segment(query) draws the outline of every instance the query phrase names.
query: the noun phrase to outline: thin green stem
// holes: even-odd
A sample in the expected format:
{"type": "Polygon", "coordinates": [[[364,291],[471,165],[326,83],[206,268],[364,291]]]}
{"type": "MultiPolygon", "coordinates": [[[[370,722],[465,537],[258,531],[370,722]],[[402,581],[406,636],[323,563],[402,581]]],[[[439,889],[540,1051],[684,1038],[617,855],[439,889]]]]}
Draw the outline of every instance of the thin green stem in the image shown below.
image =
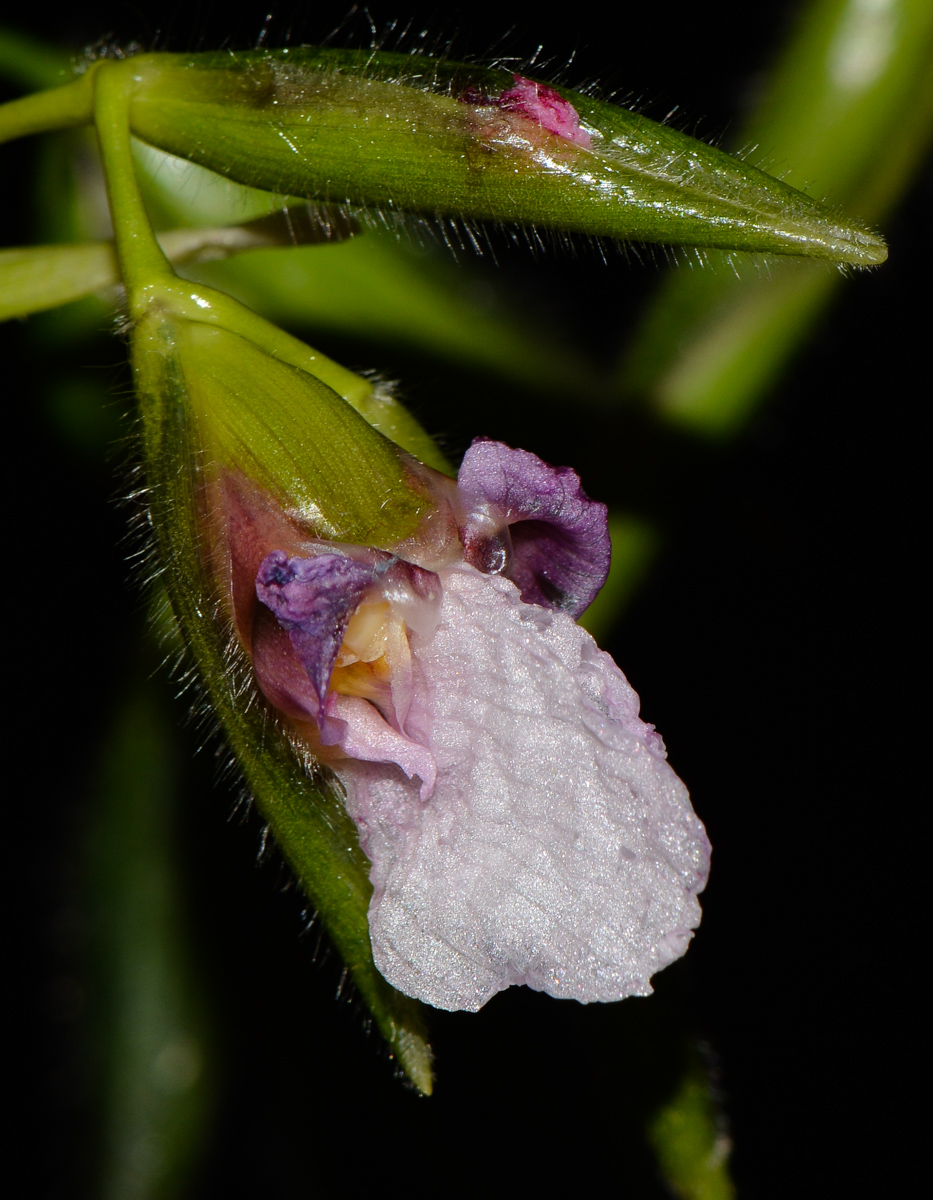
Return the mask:
{"type": "Polygon", "coordinates": [[[87,124],[92,120],[92,108],[94,89],[94,78],[100,68],[95,67],[69,84],[16,99],[0,106],[0,143],[35,134],[87,124]]]}
{"type": "Polygon", "coordinates": [[[155,236],[140,191],[131,154],[129,118],[129,103],[132,81],[124,63],[103,63],[96,73],[93,102],[93,110],[114,228],[118,256],[131,314],[136,320],[144,313],[151,302],[147,292],[154,284],[175,280],[174,273],[155,236]]]}
{"type": "Polygon", "coordinates": [[[218,326],[242,336],[273,356],[316,376],[352,404],[370,395],[373,386],[366,380],[306,346],[222,292],[181,280],[174,272],[153,231],[138,184],[130,147],[129,103],[132,81],[124,64],[107,64],[98,72],[94,98],[94,114],[112,214],[119,261],[132,317],[137,320],[155,304],[189,320],[218,326]]]}
{"type": "Polygon", "coordinates": [[[69,53],[60,47],[50,46],[44,42],[7,27],[0,26],[0,78],[25,92],[32,92],[40,89],[55,88],[74,80],[75,70],[69,53]]]}

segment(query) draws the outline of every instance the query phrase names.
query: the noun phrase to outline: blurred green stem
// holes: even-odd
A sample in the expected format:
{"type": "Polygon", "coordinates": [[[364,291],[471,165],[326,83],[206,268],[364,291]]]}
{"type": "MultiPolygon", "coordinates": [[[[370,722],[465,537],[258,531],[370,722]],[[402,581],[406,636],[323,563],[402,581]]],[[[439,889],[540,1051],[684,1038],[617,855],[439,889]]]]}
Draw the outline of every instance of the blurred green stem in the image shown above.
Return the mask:
{"type": "Polygon", "coordinates": [[[96,72],[92,69],[72,82],[63,86],[34,93],[0,106],[0,143],[34,134],[83,125],[89,122],[92,114],[93,94],[93,77],[96,72]]]}
{"type": "Polygon", "coordinates": [[[54,87],[73,78],[74,70],[69,61],[68,55],[57,48],[51,48],[44,43],[11,29],[0,26],[0,79],[9,82],[25,91],[54,87]]]}
{"type": "MultiPolygon", "coordinates": [[[[775,69],[768,90],[739,139],[802,186],[807,183],[871,221],[882,221],[906,188],[927,150],[933,131],[933,9],[928,0],[818,0],[805,13],[798,30],[775,69]]],[[[649,401],[665,419],[707,436],[729,436],[741,427],[771,383],[805,339],[841,283],[841,274],[826,267],[794,261],[773,261],[753,275],[747,268],[735,276],[742,259],[716,252],[706,252],[707,269],[681,270],[664,285],[626,352],[619,379],[625,394],[649,401]]]]}
{"type": "Polygon", "coordinates": [[[92,1020],[96,1028],[103,1132],[99,1149],[100,1195],[107,1200],[171,1200],[183,1194],[200,1152],[211,1104],[210,1049],[202,982],[191,951],[176,862],[177,755],[172,720],[167,717],[153,683],[134,684],[113,726],[104,753],[91,834],[88,882],[94,967],[92,1020]]]}
{"type": "Polygon", "coordinates": [[[686,1066],[676,1091],[652,1116],[647,1129],[648,1139],[655,1152],[662,1175],[674,1194],[681,1200],[733,1200],[736,1193],[727,1168],[732,1144],[726,1133],[706,1066],[697,1047],[691,1044],[686,1066]]]}

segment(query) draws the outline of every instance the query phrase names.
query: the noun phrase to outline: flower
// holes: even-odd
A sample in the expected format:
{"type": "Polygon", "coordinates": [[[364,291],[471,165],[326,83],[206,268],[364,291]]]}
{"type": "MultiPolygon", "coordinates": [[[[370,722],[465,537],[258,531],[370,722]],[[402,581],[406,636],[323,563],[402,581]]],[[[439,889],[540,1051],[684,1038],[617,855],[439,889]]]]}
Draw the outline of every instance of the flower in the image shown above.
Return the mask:
{"type": "MultiPolygon", "coordinates": [[[[369,921],[374,960],[385,978],[402,992],[443,1009],[477,1010],[495,993],[515,983],[587,1002],[650,993],[650,976],[683,953],[701,916],[697,898],[708,873],[709,845],[684,786],[667,763],[662,739],[638,714],[639,699],[613,661],[574,620],[603,584],[610,560],[605,508],[584,495],[577,474],[491,440],[478,440],[466,453],[456,488],[438,486],[456,523],[456,537],[434,538],[417,563],[413,541],[407,555],[294,536],[264,553],[255,571],[256,600],[238,622],[251,644],[256,679],[268,699],[290,720],[296,738],[332,767],[346,790],[346,804],[372,866],[369,921]]],[[[287,527],[273,522],[240,539],[253,557],[287,527]]]]}

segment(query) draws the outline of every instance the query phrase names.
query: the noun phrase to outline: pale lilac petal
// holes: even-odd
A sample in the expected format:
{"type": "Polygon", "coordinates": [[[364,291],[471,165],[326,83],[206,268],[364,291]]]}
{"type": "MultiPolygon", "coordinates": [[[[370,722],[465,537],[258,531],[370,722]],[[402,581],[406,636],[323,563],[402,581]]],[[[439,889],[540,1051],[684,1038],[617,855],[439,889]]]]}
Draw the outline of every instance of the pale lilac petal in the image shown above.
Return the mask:
{"type": "MultiPolygon", "coordinates": [[[[291,645],[307,675],[317,701],[316,708],[309,706],[315,720],[323,716],[325,699],[336,659],[350,618],[373,581],[373,567],[338,554],[324,554],[310,558],[288,557],[284,551],[278,550],[271,553],[263,560],[256,578],[256,592],[259,600],[271,610],[281,627],[288,632],[291,645]]],[[[256,671],[264,680],[271,673],[261,661],[256,671]]]]}
{"type": "Polygon", "coordinates": [[[548,132],[586,148],[591,148],[591,137],[581,126],[580,119],[575,107],[554,89],[520,75],[513,75],[514,86],[502,92],[495,102],[497,106],[507,111],[513,112],[535,122],[548,132]]]}
{"type": "Polygon", "coordinates": [[[432,635],[411,637],[416,690],[406,724],[410,739],[431,753],[438,774],[434,790],[425,802],[418,782],[393,765],[356,760],[338,764],[350,811],[372,864],[371,935],[376,964],[392,985],[439,1008],[476,1010],[497,991],[516,983],[580,1001],[611,1000],[650,993],[650,976],[683,952],[701,916],[696,896],[705,883],[710,854],[705,832],[690,806],[686,789],[665,761],[661,739],[637,716],[638,698],[611,661],[566,614],[524,604],[510,581],[463,567],[441,572],[444,594],[440,623],[432,635]]]}
{"type": "Polygon", "coordinates": [[[558,608],[577,618],[593,600],[608,576],[611,549],[606,506],[587,498],[576,473],[568,467],[552,467],[531,453],[487,439],[476,439],[464,456],[458,476],[458,487],[465,514],[461,534],[467,561],[486,573],[503,573],[517,584],[525,602],[558,608]],[[510,546],[504,540],[497,516],[509,526],[510,546]]]}
{"type": "Polygon", "coordinates": [[[421,782],[419,795],[426,800],[433,791],[436,779],[436,768],[433,756],[429,749],[394,729],[373,705],[361,698],[334,694],[328,705],[325,744],[338,745],[350,758],[384,764],[395,764],[411,779],[418,778],[421,782]]]}

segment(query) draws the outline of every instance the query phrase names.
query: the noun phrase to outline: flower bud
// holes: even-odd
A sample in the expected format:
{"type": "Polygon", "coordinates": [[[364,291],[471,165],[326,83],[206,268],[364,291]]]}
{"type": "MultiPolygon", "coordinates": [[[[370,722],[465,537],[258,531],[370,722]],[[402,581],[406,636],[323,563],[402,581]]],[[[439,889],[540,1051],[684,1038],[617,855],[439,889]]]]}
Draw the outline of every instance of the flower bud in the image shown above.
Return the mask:
{"type": "Polygon", "coordinates": [[[771,176],[671,128],[614,105],[504,71],[404,55],[302,47],[235,54],[147,55],[133,59],[132,130],[143,140],[248,185],[272,191],[351,205],[526,223],[616,238],[804,255],[861,265],[883,261],[887,252],[880,237],[771,176]]]}

